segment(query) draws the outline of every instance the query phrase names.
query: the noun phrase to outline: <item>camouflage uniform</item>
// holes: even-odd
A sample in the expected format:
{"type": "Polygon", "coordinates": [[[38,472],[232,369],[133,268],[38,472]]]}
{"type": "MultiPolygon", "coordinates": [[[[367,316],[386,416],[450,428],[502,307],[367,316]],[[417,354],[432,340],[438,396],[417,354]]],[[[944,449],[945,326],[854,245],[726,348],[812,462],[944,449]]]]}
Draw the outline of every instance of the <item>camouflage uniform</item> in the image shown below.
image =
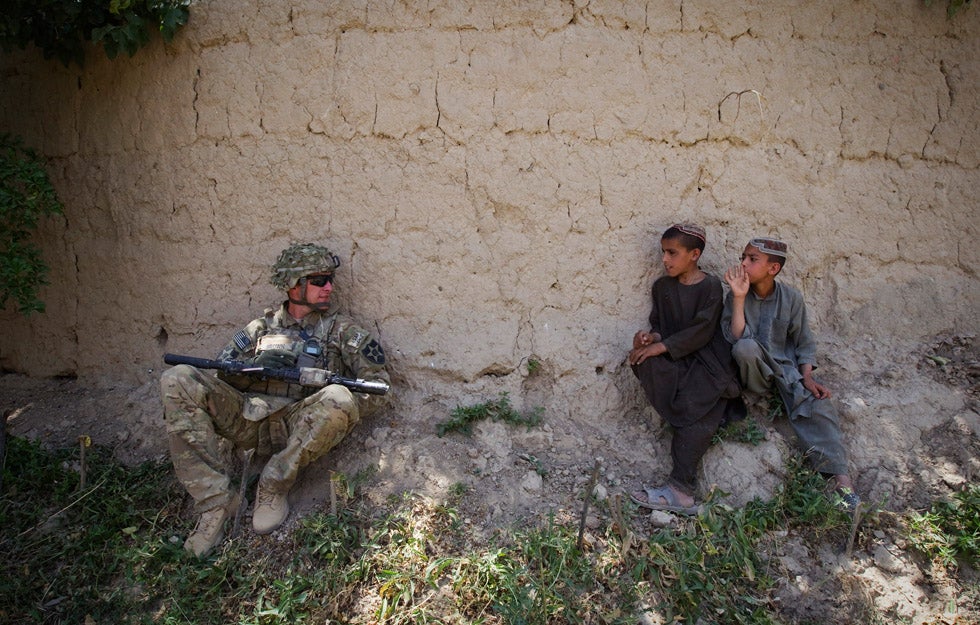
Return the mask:
{"type": "MultiPolygon", "coordinates": [[[[229,504],[235,495],[230,484],[229,470],[218,446],[222,437],[245,449],[256,449],[259,455],[271,455],[262,472],[260,482],[288,492],[300,470],[337,445],[361,419],[384,403],[384,397],[351,392],[340,384],[312,390],[286,382],[220,374],[214,376],[187,365],[178,365],[164,372],[161,382],[165,416],[175,472],[195,501],[199,514],[229,504]]],[[[289,351],[297,357],[297,366],[324,368],[345,376],[389,382],[383,349],[374,334],[356,325],[351,319],[334,311],[310,313],[298,322],[288,313],[285,302],[278,310],[271,310],[239,331],[218,356],[219,360],[247,361],[266,348],[289,351]]]]}

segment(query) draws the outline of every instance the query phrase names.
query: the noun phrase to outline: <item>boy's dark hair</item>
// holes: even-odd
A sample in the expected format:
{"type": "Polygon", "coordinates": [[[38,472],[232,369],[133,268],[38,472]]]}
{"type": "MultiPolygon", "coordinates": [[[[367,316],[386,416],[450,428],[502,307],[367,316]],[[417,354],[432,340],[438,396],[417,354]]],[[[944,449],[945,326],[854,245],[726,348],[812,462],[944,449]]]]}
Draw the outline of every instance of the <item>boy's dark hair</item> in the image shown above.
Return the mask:
{"type": "Polygon", "coordinates": [[[780,265],[780,271],[785,265],[787,260],[786,257],[782,257],[777,255],[771,254],[767,254],[768,261],[772,263],[776,263],[780,265]]]}
{"type": "Polygon", "coordinates": [[[673,225],[664,232],[661,238],[663,240],[676,240],[688,250],[697,249],[703,252],[705,248],[705,242],[703,235],[703,229],[687,227],[683,225],[673,225]],[[697,232],[702,233],[700,236],[691,232],[697,232]]]}
{"type": "Polygon", "coordinates": [[[786,262],[786,258],[777,255],[771,254],[766,254],[767,258],[770,263],[774,263],[779,265],[779,268],[775,275],[778,276],[781,272],[784,267],[786,262]]]}

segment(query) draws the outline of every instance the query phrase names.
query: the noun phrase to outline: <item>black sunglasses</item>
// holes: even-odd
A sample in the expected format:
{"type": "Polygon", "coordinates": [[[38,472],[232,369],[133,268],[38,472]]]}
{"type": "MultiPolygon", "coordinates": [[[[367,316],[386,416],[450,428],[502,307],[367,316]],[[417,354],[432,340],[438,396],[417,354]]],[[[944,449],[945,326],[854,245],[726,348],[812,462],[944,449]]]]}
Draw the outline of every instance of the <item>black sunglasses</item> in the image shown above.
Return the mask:
{"type": "Polygon", "coordinates": [[[328,275],[323,275],[309,276],[304,279],[307,283],[317,287],[323,287],[327,284],[333,282],[333,275],[332,274],[328,275]]]}

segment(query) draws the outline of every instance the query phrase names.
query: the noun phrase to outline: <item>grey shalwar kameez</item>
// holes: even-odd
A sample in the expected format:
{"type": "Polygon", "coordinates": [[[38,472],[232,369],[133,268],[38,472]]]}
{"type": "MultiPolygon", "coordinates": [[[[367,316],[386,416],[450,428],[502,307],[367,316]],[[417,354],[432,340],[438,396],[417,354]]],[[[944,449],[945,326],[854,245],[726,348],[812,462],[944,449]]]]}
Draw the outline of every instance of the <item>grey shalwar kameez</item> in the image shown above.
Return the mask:
{"type": "Polygon", "coordinates": [[[800,366],[806,364],[816,367],[816,345],[809,328],[804,300],[800,291],[776,281],[774,292],[762,300],[751,289],[744,300],[745,330],[738,340],[731,333],[733,298],[730,291],[726,297],[721,326],[726,339],[732,344],[732,354],[737,364],[742,383],[748,391],[763,394],[775,389],[786,406],[790,422],[814,469],[829,476],[847,474],[847,456],[842,444],[838,413],[829,399],[818,399],[804,387],[800,366]]]}

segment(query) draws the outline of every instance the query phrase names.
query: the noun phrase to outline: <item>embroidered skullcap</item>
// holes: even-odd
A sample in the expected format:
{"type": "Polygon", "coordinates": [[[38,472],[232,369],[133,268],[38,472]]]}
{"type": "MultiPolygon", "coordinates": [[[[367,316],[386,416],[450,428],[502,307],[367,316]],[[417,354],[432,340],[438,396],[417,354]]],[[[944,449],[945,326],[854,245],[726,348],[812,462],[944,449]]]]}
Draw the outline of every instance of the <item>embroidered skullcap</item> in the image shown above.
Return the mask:
{"type": "Polygon", "coordinates": [[[761,252],[787,259],[788,248],[786,243],[777,239],[761,237],[762,238],[754,238],[750,240],[749,245],[758,248],[761,252]]]}
{"type": "Polygon", "coordinates": [[[704,228],[696,224],[690,223],[683,223],[679,224],[675,224],[671,227],[683,233],[697,238],[706,243],[706,232],[704,228]]]}

